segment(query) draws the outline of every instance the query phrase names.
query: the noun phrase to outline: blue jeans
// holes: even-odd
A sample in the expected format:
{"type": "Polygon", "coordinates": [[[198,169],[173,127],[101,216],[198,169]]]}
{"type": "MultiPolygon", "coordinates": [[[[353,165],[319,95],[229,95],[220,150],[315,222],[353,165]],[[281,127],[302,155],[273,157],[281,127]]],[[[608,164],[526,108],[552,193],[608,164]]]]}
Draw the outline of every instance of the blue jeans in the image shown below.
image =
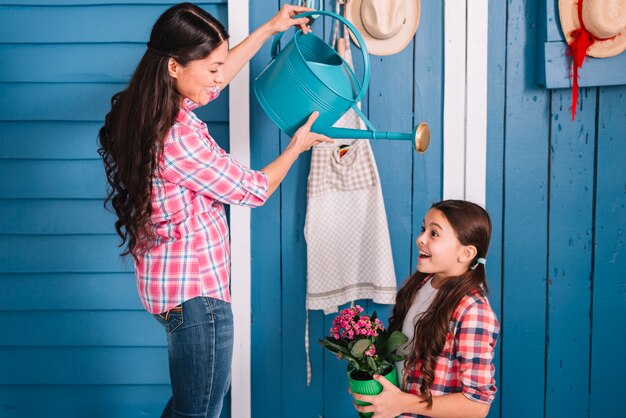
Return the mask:
{"type": "Polygon", "coordinates": [[[223,399],[229,389],[233,346],[233,320],[231,304],[217,299],[206,297],[196,297],[185,302],[169,311],[153,315],[166,329],[168,344],[169,369],[173,395],[164,410],[162,418],[196,417],[219,418],[223,403],[223,399]]]}

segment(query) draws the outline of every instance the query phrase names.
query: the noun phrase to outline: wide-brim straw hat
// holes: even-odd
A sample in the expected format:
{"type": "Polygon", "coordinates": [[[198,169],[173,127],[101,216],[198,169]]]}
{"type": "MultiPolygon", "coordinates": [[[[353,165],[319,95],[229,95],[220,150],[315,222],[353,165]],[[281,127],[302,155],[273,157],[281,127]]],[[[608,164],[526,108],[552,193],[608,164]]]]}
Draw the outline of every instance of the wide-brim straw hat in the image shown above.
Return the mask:
{"type": "MultiPolygon", "coordinates": [[[[585,28],[591,35],[594,41],[587,51],[587,55],[599,58],[604,58],[617,55],[626,50],[626,0],[582,0],[582,18],[585,28]]],[[[561,28],[569,45],[573,40],[572,32],[581,28],[578,12],[578,0],[559,0],[558,5],[561,28]]]]}
{"type": "MultiPolygon", "coordinates": [[[[373,55],[390,55],[400,52],[408,45],[415,35],[419,23],[420,13],[420,0],[348,0],[345,7],[345,16],[357,28],[364,40],[369,53],[373,55]]],[[[353,41],[358,45],[357,39],[351,34],[353,41]]]]}

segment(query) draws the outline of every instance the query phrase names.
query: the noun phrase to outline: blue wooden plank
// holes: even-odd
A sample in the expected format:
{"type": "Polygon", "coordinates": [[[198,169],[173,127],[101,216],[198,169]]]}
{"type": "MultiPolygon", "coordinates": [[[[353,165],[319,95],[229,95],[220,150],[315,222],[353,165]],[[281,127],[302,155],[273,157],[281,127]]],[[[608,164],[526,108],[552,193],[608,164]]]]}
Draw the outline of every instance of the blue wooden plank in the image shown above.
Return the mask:
{"type": "Polygon", "coordinates": [[[105,210],[102,200],[41,200],[1,199],[0,204],[0,235],[9,234],[24,235],[33,234],[115,234],[114,224],[117,219],[115,215],[105,210]]]}
{"type": "MultiPolygon", "coordinates": [[[[504,200],[504,146],[505,138],[504,134],[506,50],[506,27],[507,3],[496,0],[490,0],[489,5],[489,14],[488,19],[490,23],[488,30],[488,78],[487,123],[487,162],[486,207],[492,222],[492,233],[486,269],[490,303],[500,321],[502,321],[502,261],[503,251],[502,247],[504,200]]],[[[501,390],[502,361],[502,339],[497,343],[494,363],[496,370],[496,386],[501,390]]],[[[488,417],[493,418],[501,416],[502,399],[500,390],[491,405],[488,417]]]]}
{"type": "Polygon", "coordinates": [[[129,43],[109,44],[4,44],[0,45],[0,56],[13,64],[0,67],[0,82],[44,82],[55,83],[78,82],[89,82],[126,83],[146,50],[145,42],[133,44],[129,43]]]}
{"type": "Polygon", "coordinates": [[[104,199],[106,192],[106,180],[101,160],[0,160],[0,177],[1,181],[0,198],[43,198],[66,199],[76,198],[83,199],[104,199]]]}
{"type": "MultiPolygon", "coordinates": [[[[379,172],[387,216],[396,276],[401,279],[407,277],[411,271],[412,223],[411,200],[413,175],[412,170],[415,151],[410,141],[371,141],[379,172]]],[[[371,56],[371,69],[372,73],[369,94],[369,110],[370,120],[377,130],[387,131],[411,132],[413,128],[413,93],[410,87],[413,82],[413,42],[401,52],[395,55],[383,57],[371,56]],[[388,77],[393,72],[394,77],[388,77]]]]}
{"type": "Polygon", "coordinates": [[[0,274],[0,309],[9,311],[38,310],[46,311],[57,310],[103,310],[107,311],[116,310],[143,310],[137,291],[134,273],[82,274],[61,274],[44,272],[37,274],[0,274]]]}
{"type": "Polygon", "coordinates": [[[550,185],[548,271],[548,341],[546,388],[546,417],[587,417],[589,406],[589,348],[590,321],[589,310],[591,302],[590,292],[592,237],[592,226],[596,100],[595,90],[586,89],[581,92],[581,109],[572,123],[569,107],[571,100],[571,91],[553,92],[551,103],[550,185]]]}
{"type": "Polygon", "coordinates": [[[71,347],[75,346],[88,347],[167,347],[167,339],[163,326],[158,323],[151,314],[142,309],[133,311],[14,311],[7,310],[0,311],[4,322],[3,328],[5,332],[2,343],[3,347],[20,347],[24,346],[53,347],[62,346],[71,347]]]}
{"type": "MultiPolygon", "coordinates": [[[[253,210],[251,215],[252,293],[251,365],[253,372],[251,376],[251,391],[252,417],[257,418],[271,415],[282,416],[283,390],[282,369],[283,363],[278,357],[282,355],[282,331],[281,246],[281,204],[280,200],[281,188],[261,207],[253,210]],[[272,376],[272,385],[267,385],[267,376],[272,376]]],[[[250,97],[251,120],[250,137],[251,166],[256,169],[260,169],[280,155],[279,130],[264,113],[253,93],[250,97]]],[[[278,2],[274,1],[269,8],[267,2],[250,2],[251,28],[259,27],[274,15],[278,7],[278,2]]],[[[251,79],[254,80],[263,70],[270,60],[270,45],[268,41],[252,60],[250,64],[251,79]]]]}
{"type": "Polygon", "coordinates": [[[35,417],[58,418],[108,418],[112,417],[121,418],[159,418],[164,407],[171,394],[171,387],[165,384],[151,385],[98,385],[90,386],[68,385],[9,385],[0,385],[0,410],[3,418],[26,418],[35,417]]]}
{"type": "Polygon", "coordinates": [[[212,103],[207,106],[197,109],[196,113],[207,125],[207,130],[220,147],[222,147],[226,152],[230,152],[230,143],[229,122],[212,121],[210,120],[213,116],[213,112],[217,110],[216,107],[223,106],[228,107],[228,89],[222,93],[226,97],[217,99],[219,102],[212,103]]]}
{"type": "MultiPolygon", "coordinates": [[[[620,54],[616,56],[608,58],[599,58],[587,57],[582,67],[579,71],[579,87],[602,86],[621,85],[626,84],[626,54],[620,54]]],[[[538,82],[546,86],[546,88],[571,88],[572,83],[570,59],[567,54],[567,44],[564,42],[548,42],[544,44],[545,54],[545,63],[538,63],[543,72],[543,76],[538,82]]]]}
{"type": "MultiPolygon", "coordinates": [[[[116,93],[124,89],[126,85],[119,83],[98,84],[86,83],[49,84],[45,83],[0,83],[0,121],[104,121],[104,117],[110,110],[110,99],[116,93]]],[[[215,122],[228,122],[228,88],[220,97],[209,105],[198,109],[196,113],[200,119],[215,122]]]]}
{"type": "MultiPolygon", "coordinates": [[[[281,187],[281,256],[282,278],[282,322],[283,326],[282,343],[282,416],[300,416],[315,417],[324,415],[324,398],[323,354],[321,346],[315,342],[324,332],[324,319],[321,311],[310,311],[309,318],[310,357],[313,375],[311,383],[307,388],[304,336],[306,320],[306,307],[305,303],[307,274],[306,269],[306,247],[303,231],[306,214],[306,200],[307,181],[310,165],[310,152],[301,155],[291,168],[281,187]]],[[[281,132],[280,136],[281,150],[288,145],[290,138],[281,132]]],[[[318,21],[315,29],[317,36],[323,36],[323,27],[318,21]]],[[[280,5],[290,2],[281,0],[280,5]]]]}
{"type": "Polygon", "coordinates": [[[124,84],[66,84],[0,83],[0,120],[5,121],[36,120],[41,121],[103,121],[106,114],[110,109],[110,100],[113,95],[124,88],[124,84]]]}
{"type": "MultiPolygon", "coordinates": [[[[314,417],[323,414],[323,377],[321,372],[323,363],[322,350],[318,344],[310,344],[310,355],[311,365],[314,375],[310,387],[306,386],[306,368],[304,343],[306,279],[306,249],[303,232],[306,210],[306,180],[309,172],[310,154],[306,153],[300,156],[283,182],[281,197],[281,207],[282,301],[282,321],[283,325],[282,346],[283,416],[291,416],[307,411],[306,416],[314,417]]],[[[323,334],[323,314],[319,311],[310,311],[309,316],[309,324],[310,340],[314,342],[323,334]]],[[[281,135],[283,144],[288,143],[289,139],[281,135]]]]}
{"type": "Polygon", "coordinates": [[[546,35],[545,40],[550,41],[558,41],[563,40],[563,35],[561,29],[560,20],[558,12],[558,7],[557,0],[542,0],[542,2],[545,2],[545,9],[546,13],[545,22],[546,35]]]}
{"type": "MultiPolygon", "coordinates": [[[[0,347],[0,356],[3,360],[0,364],[0,384],[25,385],[98,385],[169,384],[169,375],[167,361],[167,348],[163,347],[0,347]]],[[[123,322],[117,326],[124,327],[123,322]]]]}
{"type": "MultiPolygon", "coordinates": [[[[442,196],[443,132],[443,76],[444,72],[443,53],[443,2],[430,2],[428,6],[424,5],[421,10],[420,24],[415,39],[413,118],[413,124],[417,124],[423,121],[429,125],[431,136],[431,142],[428,149],[424,154],[414,153],[413,158],[412,212],[411,263],[411,271],[415,271],[417,267],[417,253],[415,245],[415,241],[420,232],[423,217],[434,202],[441,200],[442,196]]],[[[402,283],[406,277],[398,274],[398,285],[402,283]]]]}
{"type": "Polygon", "coordinates": [[[98,131],[102,124],[98,122],[51,122],[0,122],[0,158],[33,159],[96,159],[100,158],[97,152],[98,145],[97,140],[98,131]]]}
{"type": "MultiPolygon", "coordinates": [[[[102,125],[102,122],[75,122],[50,121],[44,122],[30,121],[28,122],[0,122],[0,158],[11,159],[61,159],[65,160],[82,159],[101,159],[96,150],[100,147],[97,138],[98,132],[102,125]]],[[[223,147],[227,148],[229,140],[228,122],[214,122],[208,121],[208,129],[216,141],[223,147]]]]}
{"type": "Polygon", "coordinates": [[[505,172],[503,271],[504,276],[502,324],[505,335],[502,340],[502,368],[501,397],[503,417],[540,416],[544,415],[546,300],[546,278],[548,173],[549,101],[548,93],[534,83],[537,0],[508,4],[506,85],[505,172]]]}
{"type": "Polygon", "coordinates": [[[626,329],[623,325],[623,318],[626,318],[626,300],[624,290],[626,286],[626,248],[624,235],[626,230],[626,166],[623,159],[626,154],[626,86],[601,88],[599,93],[595,203],[594,250],[592,291],[593,295],[592,310],[591,395],[590,418],[622,416],[619,399],[623,398],[623,379],[626,374],[626,362],[608,354],[606,350],[615,347],[620,349],[626,345],[626,329]]]}
{"type": "Polygon", "coordinates": [[[117,246],[120,242],[119,237],[112,235],[93,235],[31,236],[0,236],[0,273],[92,273],[96,272],[109,273],[133,272],[132,259],[121,260],[119,256],[120,250],[117,246]]]}
{"type": "MultiPolygon", "coordinates": [[[[94,5],[65,7],[51,6],[28,7],[16,6],[0,6],[0,43],[58,43],[119,42],[147,42],[149,37],[152,26],[159,16],[167,9],[170,5],[127,5],[109,4],[107,5],[94,5]]],[[[227,22],[227,8],[226,3],[220,4],[206,4],[202,6],[221,22],[227,22]]]]}

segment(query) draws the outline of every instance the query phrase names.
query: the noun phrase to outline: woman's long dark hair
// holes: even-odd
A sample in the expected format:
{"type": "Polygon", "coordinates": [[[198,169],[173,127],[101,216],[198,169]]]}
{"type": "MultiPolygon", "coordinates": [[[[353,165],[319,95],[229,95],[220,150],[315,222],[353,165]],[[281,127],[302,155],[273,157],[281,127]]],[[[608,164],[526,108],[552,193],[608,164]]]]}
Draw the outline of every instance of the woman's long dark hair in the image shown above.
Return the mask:
{"type": "MultiPolygon", "coordinates": [[[[418,366],[423,380],[420,386],[420,393],[425,396],[428,406],[432,407],[432,396],[430,388],[434,380],[434,371],[438,357],[442,351],[446,341],[446,335],[449,331],[449,323],[455,310],[463,297],[475,290],[487,294],[487,286],[484,264],[476,264],[477,259],[486,257],[492,230],[490,218],[484,209],[471,202],[456,200],[447,200],[434,204],[431,208],[441,211],[454,230],[457,238],[462,245],[474,245],[478,251],[470,266],[476,265],[475,269],[470,269],[462,275],[446,280],[437,293],[430,307],[418,320],[414,328],[413,348],[406,361],[404,380],[408,372],[418,366]]],[[[390,331],[401,330],[407,313],[428,274],[416,272],[407,280],[398,293],[389,326],[390,331]]]]}
{"type": "Polygon", "coordinates": [[[153,176],[162,154],[162,143],[168,131],[174,123],[183,99],[176,90],[173,81],[168,72],[168,62],[171,57],[184,67],[191,61],[204,59],[229,37],[223,25],[207,12],[191,3],[181,3],[170,8],[161,15],[153,26],[147,50],[140,61],[125,90],[114,95],[111,101],[111,110],[106,116],[104,125],[99,132],[100,147],[98,151],[103,160],[109,186],[104,206],[112,205],[118,218],[114,226],[122,240],[120,247],[127,245],[121,256],[131,255],[136,259],[138,255],[149,248],[150,233],[147,227],[152,211],[150,202],[153,176]]]}

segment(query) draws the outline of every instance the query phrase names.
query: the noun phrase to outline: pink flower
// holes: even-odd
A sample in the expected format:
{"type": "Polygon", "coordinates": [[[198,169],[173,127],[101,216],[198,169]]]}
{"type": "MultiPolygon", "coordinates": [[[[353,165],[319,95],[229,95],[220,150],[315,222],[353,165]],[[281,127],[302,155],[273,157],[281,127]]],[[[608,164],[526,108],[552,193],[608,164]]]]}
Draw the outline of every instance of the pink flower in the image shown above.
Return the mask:
{"type": "Polygon", "coordinates": [[[375,345],[372,344],[369,349],[364,352],[364,354],[365,356],[374,357],[376,353],[376,349],[375,345]]]}

